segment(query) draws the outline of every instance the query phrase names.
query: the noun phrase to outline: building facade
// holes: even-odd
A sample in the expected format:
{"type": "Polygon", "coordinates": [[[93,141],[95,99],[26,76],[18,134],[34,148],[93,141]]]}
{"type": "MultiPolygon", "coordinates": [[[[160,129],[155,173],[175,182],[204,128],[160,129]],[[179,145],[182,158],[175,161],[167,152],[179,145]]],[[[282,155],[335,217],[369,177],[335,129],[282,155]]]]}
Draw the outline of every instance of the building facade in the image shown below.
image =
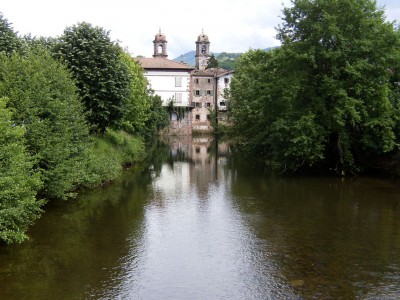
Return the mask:
{"type": "Polygon", "coordinates": [[[224,97],[224,90],[228,88],[234,72],[218,68],[207,69],[208,61],[210,57],[210,42],[208,36],[202,32],[198,37],[196,41],[196,67],[194,68],[186,64],[173,61],[168,59],[166,36],[159,31],[153,40],[154,48],[153,58],[137,58],[145,71],[145,76],[149,82],[149,86],[155,93],[161,97],[164,106],[168,106],[172,103],[175,108],[185,108],[184,114],[182,109],[177,109],[171,113],[171,127],[172,133],[190,134],[192,130],[199,131],[212,131],[213,118],[216,116],[215,111],[227,111],[227,101],[224,97]]]}

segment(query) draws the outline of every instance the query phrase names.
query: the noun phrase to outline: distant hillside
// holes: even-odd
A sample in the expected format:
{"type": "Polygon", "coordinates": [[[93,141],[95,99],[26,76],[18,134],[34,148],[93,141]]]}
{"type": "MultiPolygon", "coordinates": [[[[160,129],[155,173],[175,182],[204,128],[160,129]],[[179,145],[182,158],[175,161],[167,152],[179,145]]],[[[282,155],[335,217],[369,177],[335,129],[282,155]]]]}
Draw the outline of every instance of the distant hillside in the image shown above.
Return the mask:
{"type": "Polygon", "coordinates": [[[191,66],[195,66],[196,62],[195,63],[195,58],[196,52],[194,51],[190,51],[172,60],[179,62],[183,62],[191,66]]]}
{"type": "MultiPolygon", "coordinates": [[[[218,61],[220,67],[225,69],[230,70],[234,69],[234,65],[236,60],[242,53],[231,53],[224,52],[220,53],[213,53],[215,57],[218,61]]],[[[194,51],[190,51],[172,60],[179,62],[183,62],[191,66],[195,66],[196,62],[195,61],[195,56],[196,52],[194,51]]],[[[267,51],[269,51],[277,47],[269,47],[262,50],[267,51]]]]}

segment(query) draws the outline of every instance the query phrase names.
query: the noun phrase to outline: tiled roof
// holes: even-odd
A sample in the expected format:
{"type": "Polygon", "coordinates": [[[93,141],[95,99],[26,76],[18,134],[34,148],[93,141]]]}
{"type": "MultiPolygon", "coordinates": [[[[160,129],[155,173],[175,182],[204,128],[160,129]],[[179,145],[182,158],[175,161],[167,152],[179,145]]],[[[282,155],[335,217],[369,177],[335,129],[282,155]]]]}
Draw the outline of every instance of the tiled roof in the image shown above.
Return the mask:
{"type": "Polygon", "coordinates": [[[200,70],[195,70],[191,72],[192,76],[196,76],[213,77],[215,75],[218,77],[233,72],[220,68],[210,68],[212,69],[200,70]]]}
{"type": "Polygon", "coordinates": [[[182,63],[174,61],[164,58],[159,58],[155,57],[157,58],[137,58],[137,59],[141,65],[145,70],[148,69],[172,69],[177,70],[175,69],[186,70],[193,70],[194,68],[184,63],[182,63]]]}

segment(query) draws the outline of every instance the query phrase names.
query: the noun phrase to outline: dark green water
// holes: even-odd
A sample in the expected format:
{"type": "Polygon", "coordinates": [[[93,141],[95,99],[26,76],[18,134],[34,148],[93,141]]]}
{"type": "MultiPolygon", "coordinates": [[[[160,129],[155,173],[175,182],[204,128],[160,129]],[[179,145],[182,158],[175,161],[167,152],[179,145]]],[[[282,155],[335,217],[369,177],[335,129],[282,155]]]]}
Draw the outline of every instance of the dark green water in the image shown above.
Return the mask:
{"type": "Polygon", "coordinates": [[[218,157],[213,145],[206,138],[193,140],[175,140],[171,149],[158,149],[158,158],[150,168],[126,170],[121,178],[107,187],[83,193],[77,200],[52,204],[30,232],[31,239],[25,244],[0,248],[0,299],[400,299],[400,182],[368,178],[341,179],[335,178],[287,178],[267,176],[229,156],[226,146],[220,143],[218,157]]]}

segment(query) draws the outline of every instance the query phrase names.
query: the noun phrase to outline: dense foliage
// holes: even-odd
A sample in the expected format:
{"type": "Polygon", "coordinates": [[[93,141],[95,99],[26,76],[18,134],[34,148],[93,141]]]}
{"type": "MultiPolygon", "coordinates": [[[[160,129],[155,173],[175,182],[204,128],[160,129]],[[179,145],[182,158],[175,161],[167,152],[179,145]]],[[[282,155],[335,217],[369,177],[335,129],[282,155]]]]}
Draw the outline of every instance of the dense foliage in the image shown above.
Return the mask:
{"type": "Polygon", "coordinates": [[[14,52],[18,51],[21,45],[21,42],[14,31],[11,25],[5,17],[0,12],[0,52],[4,52],[8,54],[14,53],[14,52]]]}
{"type": "Polygon", "coordinates": [[[7,96],[10,100],[8,106],[14,109],[13,121],[17,124],[26,128],[25,136],[28,150],[37,159],[36,168],[41,169],[44,185],[41,195],[52,198],[63,198],[68,196],[68,192],[73,191],[79,181],[76,175],[79,171],[88,130],[83,113],[83,109],[76,92],[76,87],[65,67],[53,59],[48,51],[43,49],[37,49],[26,55],[15,54],[10,59],[4,55],[0,55],[0,96],[7,96]]]}
{"type": "Polygon", "coordinates": [[[219,65],[218,61],[215,57],[213,53],[208,60],[207,64],[206,69],[217,68],[219,67],[219,65]]]}
{"type": "Polygon", "coordinates": [[[239,58],[231,90],[232,102],[232,114],[236,129],[250,153],[255,153],[261,158],[278,164],[284,168],[296,169],[302,166],[323,165],[343,173],[347,170],[356,171],[361,167],[393,153],[398,149],[399,99],[399,89],[398,82],[400,57],[399,53],[400,43],[399,34],[391,23],[385,22],[383,10],[377,9],[375,2],[370,0],[292,0],[293,7],[283,9],[283,23],[278,29],[278,36],[283,46],[270,52],[250,51],[239,58]]]}
{"type": "Polygon", "coordinates": [[[108,38],[108,32],[85,23],[67,29],[63,39],[47,38],[18,37],[4,17],[0,15],[0,142],[0,240],[7,243],[20,242],[27,237],[25,233],[29,225],[39,217],[44,200],[37,199],[67,199],[74,196],[80,187],[93,187],[116,178],[124,165],[129,165],[144,159],[144,147],[143,136],[149,137],[168,122],[168,115],[161,105],[161,100],[147,90],[147,83],[141,67],[108,38]],[[93,134],[89,136],[90,128],[93,134]]]}
{"type": "Polygon", "coordinates": [[[40,174],[32,169],[33,165],[33,160],[26,149],[24,142],[24,135],[25,129],[21,126],[17,126],[13,123],[11,111],[6,108],[6,98],[0,98],[0,144],[1,148],[0,155],[0,239],[10,243],[23,241],[27,237],[25,233],[28,226],[39,217],[41,211],[40,207],[45,203],[41,200],[36,200],[36,196],[37,192],[41,186],[40,174]]]}
{"type": "Polygon", "coordinates": [[[228,70],[234,70],[235,68],[235,64],[236,60],[240,57],[241,53],[232,53],[222,52],[216,56],[216,58],[218,61],[219,67],[228,70]]]}
{"type": "Polygon", "coordinates": [[[88,23],[82,23],[69,27],[65,30],[54,50],[56,57],[64,61],[72,71],[77,83],[78,90],[84,104],[87,114],[87,118],[93,132],[104,133],[107,127],[118,126],[123,116],[123,106],[129,93],[130,89],[129,71],[127,67],[121,60],[122,49],[114,42],[112,42],[107,31],[100,27],[95,27],[88,23]]]}

